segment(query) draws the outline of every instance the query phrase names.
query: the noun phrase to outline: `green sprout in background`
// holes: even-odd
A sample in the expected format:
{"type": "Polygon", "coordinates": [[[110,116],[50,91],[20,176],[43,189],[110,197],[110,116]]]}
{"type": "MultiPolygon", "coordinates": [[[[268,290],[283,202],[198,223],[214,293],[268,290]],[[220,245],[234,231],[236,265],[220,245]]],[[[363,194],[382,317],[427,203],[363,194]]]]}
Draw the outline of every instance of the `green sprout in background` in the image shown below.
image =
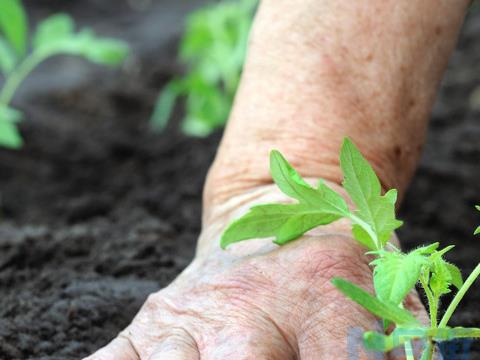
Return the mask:
{"type": "Polygon", "coordinates": [[[166,85],[158,98],[152,119],[153,128],[159,130],[166,126],[178,97],[186,97],[186,113],[182,125],[183,131],[187,134],[195,136],[206,136],[216,129],[224,125],[228,117],[239,82],[245,58],[248,38],[258,0],[230,0],[201,9],[193,13],[187,18],[186,29],[180,44],[179,55],[180,59],[187,67],[187,74],[182,77],[176,78],[166,85]]]}
{"type": "Polygon", "coordinates": [[[129,50],[125,42],[115,39],[97,37],[91,29],[86,28],[75,33],[75,24],[71,17],[65,14],[56,14],[40,22],[29,41],[29,34],[27,17],[21,0],[1,0],[0,9],[0,72],[4,77],[3,86],[0,90],[0,146],[11,148],[21,148],[23,141],[15,124],[22,118],[21,112],[10,107],[10,103],[21,83],[38,64],[50,57],[57,55],[64,54],[80,56],[94,63],[111,66],[117,66],[122,63],[128,54],[129,50]]]}
{"type": "MultiPolygon", "coordinates": [[[[344,140],[340,155],[340,163],[344,177],[343,186],[355,206],[355,210],[351,210],[342,196],[330,188],[321,180],[316,188],[308,184],[284,158],[278,151],[272,151],[270,158],[270,167],[272,178],[282,192],[297,201],[291,204],[265,204],[252,207],[247,214],[230,224],[221,237],[222,248],[243,240],[273,237],[276,244],[281,245],[297,239],[311,229],[345,218],[351,221],[353,238],[367,250],[366,254],[376,257],[370,264],[373,270],[373,285],[375,296],[344,279],[336,278],[332,280],[333,285],[346,296],[383,321],[385,331],[395,325],[393,332],[386,334],[369,331],[364,333],[364,344],[367,350],[386,352],[400,346],[404,347],[407,360],[414,360],[412,340],[423,341],[424,348],[421,360],[431,360],[434,352],[434,343],[459,338],[480,338],[480,328],[449,327],[448,322],[465,294],[480,274],[480,263],[464,282],[460,270],[454,265],[445,260],[444,255],[454,247],[452,245],[439,250],[439,242],[404,253],[390,242],[394,230],[403,224],[395,217],[396,189],[391,189],[382,196],[380,182],[372,168],[349,138],[344,140]],[[420,285],[426,295],[431,324],[425,327],[404,306],[405,297],[414,289],[416,284],[420,285]],[[442,317],[438,319],[440,299],[444,295],[450,293],[454,289],[458,290],[442,317]]],[[[480,234],[480,227],[474,232],[480,234]]]]}

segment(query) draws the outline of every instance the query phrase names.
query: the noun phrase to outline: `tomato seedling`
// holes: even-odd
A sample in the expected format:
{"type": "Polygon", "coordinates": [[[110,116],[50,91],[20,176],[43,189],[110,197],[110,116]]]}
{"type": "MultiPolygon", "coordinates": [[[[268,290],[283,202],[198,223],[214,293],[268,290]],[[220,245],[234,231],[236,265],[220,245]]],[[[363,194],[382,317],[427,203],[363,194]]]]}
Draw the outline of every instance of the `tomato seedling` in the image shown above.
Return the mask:
{"type": "Polygon", "coordinates": [[[10,103],[18,87],[37,65],[48,58],[57,55],[63,54],[80,56],[92,62],[104,65],[117,66],[125,59],[129,52],[128,45],[123,41],[109,38],[97,37],[91,29],[85,28],[78,32],[74,32],[75,24],[71,17],[65,14],[57,14],[49,17],[39,23],[31,38],[31,49],[29,49],[28,28],[27,16],[21,0],[2,0],[0,15],[0,72],[5,77],[3,85],[0,91],[0,146],[12,148],[18,148],[22,146],[22,139],[15,124],[23,117],[20,112],[10,107],[10,103]]]}
{"type": "Polygon", "coordinates": [[[386,352],[400,346],[404,346],[407,359],[414,359],[412,340],[424,341],[422,360],[432,359],[435,342],[461,338],[480,338],[480,328],[449,327],[448,322],[463,297],[480,273],[480,263],[464,282],[460,270],[444,259],[445,253],[451,250],[453,245],[439,250],[439,243],[435,243],[404,253],[390,242],[394,230],[403,224],[395,217],[395,205],[398,193],[394,188],[383,195],[380,182],[371,166],[349,139],[345,139],[341,149],[340,164],[344,177],[343,186],[355,206],[355,210],[351,210],[342,196],[327,186],[322,179],[315,188],[306,182],[277,150],[270,153],[270,169],[273,180],[282,192],[297,202],[290,204],[265,204],[252,207],[249,212],[229,225],[221,237],[221,247],[225,248],[234,243],[249,239],[273,237],[276,244],[283,245],[298,238],[311,229],[346,217],[352,223],[352,237],[367,250],[366,254],[373,255],[374,259],[370,264],[373,270],[373,282],[375,296],[346,280],[339,278],[332,279],[333,285],[346,296],[382,320],[385,329],[395,326],[390,334],[369,331],[364,333],[364,345],[368,350],[386,352]],[[405,298],[418,282],[427,297],[431,326],[423,326],[403,305],[405,298]],[[438,318],[440,298],[454,288],[458,291],[440,320],[438,318]]]}
{"type": "Polygon", "coordinates": [[[243,67],[247,46],[248,38],[258,0],[243,0],[233,1],[229,0],[202,8],[194,12],[187,18],[185,32],[180,43],[179,55],[180,59],[187,67],[187,73],[182,77],[175,78],[165,86],[158,98],[152,118],[153,129],[160,130],[166,126],[178,97],[186,97],[186,113],[182,123],[182,129],[186,134],[196,136],[204,136],[209,134],[214,130],[224,125],[228,117],[238,85],[243,67]]]}

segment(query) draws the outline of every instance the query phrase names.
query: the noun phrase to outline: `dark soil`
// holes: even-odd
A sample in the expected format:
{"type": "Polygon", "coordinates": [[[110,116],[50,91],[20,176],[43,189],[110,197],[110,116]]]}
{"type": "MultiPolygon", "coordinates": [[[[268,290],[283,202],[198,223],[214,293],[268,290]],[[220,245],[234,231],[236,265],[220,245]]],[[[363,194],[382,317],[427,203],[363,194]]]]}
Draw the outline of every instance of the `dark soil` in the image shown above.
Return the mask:
{"type": "MultiPolygon", "coordinates": [[[[136,57],[121,70],[107,71],[75,59],[63,58],[49,61],[26,83],[15,104],[25,112],[26,120],[20,125],[27,145],[20,151],[0,150],[0,335],[0,359],[79,359],[104,344],[129,323],[149,293],[165,285],[189,263],[200,227],[201,191],[205,175],[218,143],[219,134],[203,139],[186,138],[179,133],[174,122],[164,134],[153,134],[147,125],[157,91],[178,69],[175,63],[175,47],[184,14],[203,1],[78,1],[32,0],[27,2],[29,11],[35,19],[52,12],[66,11],[75,15],[81,24],[92,25],[102,33],[122,37],[133,43],[136,57]]],[[[471,234],[480,217],[472,206],[480,201],[480,121],[480,95],[472,96],[480,83],[480,11],[474,10],[469,15],[457,50],[452,60],[433,114],[431,130],[421,164],[400,213],[406,224],[399,233],[407,249],[432,240],[459,245],[448,257],[469,273],[480,259],[479,240],[471,234]]],[[[453,321],[464,326],[480,326],[480,287],[476,286],[467,296],[453,321]]],[[[478,347],[471,359],[480,357],[478,347]]]]}

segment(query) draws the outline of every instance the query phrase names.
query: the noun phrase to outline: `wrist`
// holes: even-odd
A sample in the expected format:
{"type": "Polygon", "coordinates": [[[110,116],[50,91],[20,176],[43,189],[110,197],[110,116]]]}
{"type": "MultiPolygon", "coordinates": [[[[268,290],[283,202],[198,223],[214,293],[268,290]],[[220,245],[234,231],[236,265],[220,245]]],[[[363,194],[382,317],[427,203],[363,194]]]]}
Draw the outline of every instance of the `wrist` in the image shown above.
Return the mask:
{"type": "MultiPolygon", "coordinates": [[[[220,258],[224,261],[229,262],[234,262],[240,258],[264,254],[278,249],[278,245],[272,244],[272,238],[266,238],[250,240],[237,243],[231,246],[225,251],[220,248],[220,240],[221,236],[228,224],[246,214],[252,206],[263,204],[287,204],[296,202],[281,192],[275,184],[257,186],[239,195],[234,196],[223,203],[209,208],[205,213],[202,233],[199,239],[198,244],[196,258],[204,261],[207,259],[216,259],[220,258]]],[[[317,237],[326,236],[340,236],[344,238],[349,238],[355,246],[357,243],[351,239],[351,224],[349,220],[345,218],[334,222],[332,224],[320,226],[308,232],[309,235],[317,237]]],[[[351,208],[353,207],[352,203],[345,191],[339,184],[328,181],[324,183],[333,190],[343,196],[351,208]]],[[[318,182],[318,178],[305,178],[306,181],[316,188],[318,182]]],[[[307,237],[295,241],[305,241],[307,237]]]]}
{"type": "Polygon", "coordinates": [[[349,136],[358,146],[373,166],[385,188],[397,188],[401,197],[414,171],[423,143],[430,111],[440,77],[454,43],[463,12],[463,4],[455,2],[422,2],[413,9],[412,4],[375,0],[368,2],[345,3],[331,0],[300,0],[295,2],[264,0],[261,5],[252,31],[249,52],[241,82],[225,135],[209,180],[220,187],[208,186],[206,199],[216,199],[221,202],[250,188],[269,182],[268,154],[271,149],[279,149],[305,176],[326,178],[334,182],[339,182],[338,151],[344,137],[349,136]],[[414,25],[423,31],[412,31],[414,25]],[[375,8],[375,21],[370,15],[375,8]],[[432,11],[439,16],[429,16],[432,11]]]}

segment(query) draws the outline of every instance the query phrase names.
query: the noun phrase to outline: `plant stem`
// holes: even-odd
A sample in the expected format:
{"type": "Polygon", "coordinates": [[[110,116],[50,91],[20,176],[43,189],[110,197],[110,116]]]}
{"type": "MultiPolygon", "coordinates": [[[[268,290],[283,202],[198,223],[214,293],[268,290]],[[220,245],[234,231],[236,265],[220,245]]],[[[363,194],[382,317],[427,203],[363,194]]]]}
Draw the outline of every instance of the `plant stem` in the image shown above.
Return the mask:
{"type": "Polygon", "coordinates": [[[432,360],[433,356],[434,348],[432,341],[429,338],[426,349],[425,348],[424,353],[421,360],[432,360]]]}
{"type": "Polygon", "coordinates": [[[437,321],[438,305],[431,291],[428,286],[428,282],[423,279],[421,275],[420,280],[420,282],[424,290],[427,297],[429,308],[430,317],[431,323],[431,327],[436,329],[437,325],[437,321]]]}
{"type": "Polygon", "coordinates": [[[50,55],[46,53],[33,52],[31,55],[24,59],[24,61],[6,78],[4,86],[0,93],[0,105],[7,106],[10,102],[19,86],[30,72],[41,62],[50,55]]]}
{"type": "Polygon", "coordinates": [[[480,264],[478,264],[469,276],[452,301],[448,307],[444,315],[439,324],[439,328],[442,328],[446,327],[448,322],[456,309],[459,303],[462,299],[471,286],[480,274],[480,264]]]}
{"type": "Polygon", "coordinates": [[[410,341],[406,341],[408,342],[405,342],[404,347],[406,356],[406,360],[415,360],[414,354],[413,351],[412,343],[410,341]]]}

